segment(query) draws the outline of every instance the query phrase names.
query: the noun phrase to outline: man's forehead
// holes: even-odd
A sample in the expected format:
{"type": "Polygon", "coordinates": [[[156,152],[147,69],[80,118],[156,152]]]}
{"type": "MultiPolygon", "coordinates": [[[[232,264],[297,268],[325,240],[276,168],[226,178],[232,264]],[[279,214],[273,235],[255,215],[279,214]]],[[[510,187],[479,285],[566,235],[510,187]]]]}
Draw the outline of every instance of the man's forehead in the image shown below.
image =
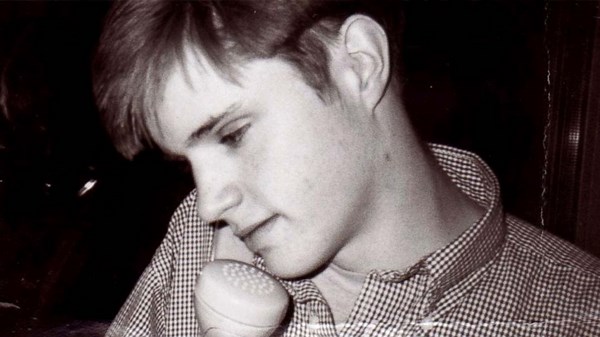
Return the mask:
{"type": "MultiPolygon", "coordinates": [[[[191,47],[189,45],[184,47],[182,55],[172,68],[167,80],[169,82],[172,75],[180,76],[191,89],[208,79],[225,78],[223,74],[230,71],[229,69],[225,69],[217,68],[216,64],[210,60],[200,48],[191,47]]],[[[234,68],[231,66],[227,68],[234,68]]]]}
{"type": "Polygon", "coordinates": [[[199,101],[202,97],[202,93],[206,93],[211,89],[211,84],[215,79],[211,80],[211,77],[215,77],[214,72],[208,65],[186,51],[181,60],[172,65],[169,70],[165,74],[162,87],[158,93],[154,111],[152,112],[150,129],[153,137],[158,144],[175,142],[176,135],[171,131],[174,127],[172,124],[185,116],[187,108],[191,108],[206,104],[199,101]]]}
{"type": "Polygon", "coordinates": [[[160,98],[161,106],[156,107],[159,112],[167,105],[174,103],[183,95],[200,97],[207,96],[206,93],[216,90],[215,85],[219,86],[232,84],[239,85],[238,76],[242,78],[242,74],[236,71],[238,67],[233,65],[223,68],[211,61],[200,48],[186,46],[178,59],[170,68],[165,75],[164,82],[160,98]],[[235,72],[235,79],[231,80],[234,76],[235,72]]]}

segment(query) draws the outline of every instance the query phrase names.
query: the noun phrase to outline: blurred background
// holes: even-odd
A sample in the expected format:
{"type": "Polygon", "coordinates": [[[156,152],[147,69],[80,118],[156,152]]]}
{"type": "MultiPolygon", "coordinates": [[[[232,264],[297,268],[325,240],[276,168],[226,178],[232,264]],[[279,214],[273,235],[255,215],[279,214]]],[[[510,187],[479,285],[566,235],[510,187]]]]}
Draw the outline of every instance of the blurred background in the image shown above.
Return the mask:
{"type": "MultiPolygon", "coordinates": [[[[186,172],[151,152],[142,153],[134,161],[125,161],[113,149],[100,125],[91,92],[90,63],[109,1],[0,1],[0,258],[0,336],[99,336],[118,310],[162,239],[171,213],[194,185],[186,172]]],[[[406,33],[404,39],[404,55],[407,105],[424,137],[432,141],[452,145],[476,152],[494,169],[501,183],[506,210],[534,224],[543,227],[600,257],[600,173],[599,101],[600,42],[597,22],[600,14],[597,1],[537,2],[523,1],[464,2],[405,1],[406,33]]]]}

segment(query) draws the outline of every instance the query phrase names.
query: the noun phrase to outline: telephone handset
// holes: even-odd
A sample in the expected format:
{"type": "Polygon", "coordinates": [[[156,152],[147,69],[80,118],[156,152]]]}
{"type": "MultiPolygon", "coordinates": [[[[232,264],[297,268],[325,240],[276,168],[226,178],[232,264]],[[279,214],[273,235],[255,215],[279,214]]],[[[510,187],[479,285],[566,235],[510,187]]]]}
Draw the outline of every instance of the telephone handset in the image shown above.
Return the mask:
{"type": "Polygon", "coordinates": [[[275,278],[263,271],[249,264],[233,260],[222,259],[213,261],[204,266],[195,287],[195,299],[196,313],[201,329],[202,335],[206,337],[268,337],[277,329],[284,318],[289,304],[289,297],[285,289],[275,278]]]}

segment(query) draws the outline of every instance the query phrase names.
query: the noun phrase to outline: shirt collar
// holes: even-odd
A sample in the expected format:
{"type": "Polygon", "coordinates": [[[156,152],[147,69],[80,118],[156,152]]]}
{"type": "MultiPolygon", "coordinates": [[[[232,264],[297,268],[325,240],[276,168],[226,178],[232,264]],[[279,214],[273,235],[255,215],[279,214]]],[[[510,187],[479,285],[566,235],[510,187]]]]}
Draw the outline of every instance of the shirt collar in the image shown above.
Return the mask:
{"type": "Polygon", "coordinates": [[[452,242],[443,248],[426,257],[425,264],[432,279],[432,289],[434,296],[438,297],[467,276],[487,263],[499,252],[505,237],[505,227],[503,223],[503,211],[500,199],[500,190],[498,181],[492,171],[482,159],[472,153],[445,146],[433,144],[431,149],[443,170],[463,192],[485,209],[484,216],[452,242]]]}

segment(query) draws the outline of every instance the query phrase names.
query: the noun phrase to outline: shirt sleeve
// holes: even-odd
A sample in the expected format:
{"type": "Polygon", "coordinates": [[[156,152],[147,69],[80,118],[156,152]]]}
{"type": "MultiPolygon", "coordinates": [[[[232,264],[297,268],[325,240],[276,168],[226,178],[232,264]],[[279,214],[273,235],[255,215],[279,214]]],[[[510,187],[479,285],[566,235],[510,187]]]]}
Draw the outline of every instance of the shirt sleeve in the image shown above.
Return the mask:
{"type": "Polygon", "coordinates": [[[106,337],[147,336],[160,336],[164,335],[164,312],[166,305],[164,295],[165,282],[164,278],[169,276],[162,273],[159,266],[164,264],[168,266],[171,254],[171,238],[168,234],[159,247],[151,261],[142,274],[133,290],[115,318],[107,332],[106,337]]]}
{"type": "Polygon", "coordinates": [[[212,240],[212,230],[210,226],[200,220],[195,207],[196,193],[192,192],[179,206],[172,217],[166,235],[152,259],[106,333],[106,337],[180,336],[193,336],[197,330],[197,323],[195,319],[193,301],[193,289],[195,280],[201,269],[202,265],[210,259],[212,240]]]}

